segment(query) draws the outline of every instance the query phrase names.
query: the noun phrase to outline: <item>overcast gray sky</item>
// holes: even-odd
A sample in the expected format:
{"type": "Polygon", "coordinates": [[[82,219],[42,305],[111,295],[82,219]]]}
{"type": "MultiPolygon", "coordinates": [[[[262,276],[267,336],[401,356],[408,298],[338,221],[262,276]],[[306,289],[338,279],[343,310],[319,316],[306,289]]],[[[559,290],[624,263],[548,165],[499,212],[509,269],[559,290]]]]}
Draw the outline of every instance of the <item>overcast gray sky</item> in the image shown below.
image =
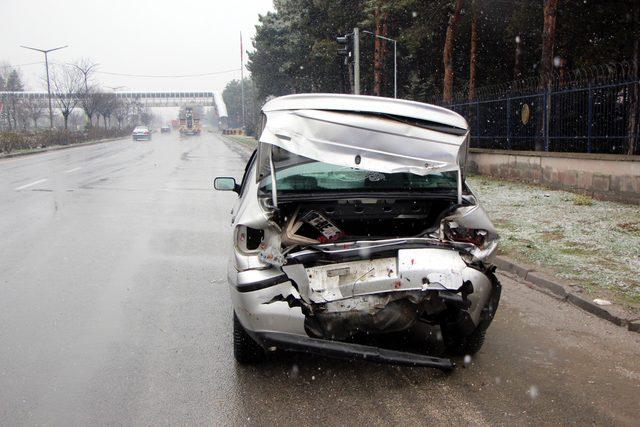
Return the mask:
{"type": "MultiPolygon", "coordinates": [[[[0,34],[0,60],[15,65],[43,61],[43,54],[18,47],[24,45],[47,49],[67,44],[68,48],[50,54],[50,62],[70,62],[87,57],[100,64],[98,71],[133,74],[156,75],[178,75],[204,73],[240,69],[239,32],[243,33],[245,51],[250,48],[258,16],[272,9],[272,0],[154,0],[0,0],[1,29],[0,34]]],[[[238,71],[211,76],[182,78],[140,78],[99,74],[95,77],[103,86],[126,86],[123,90],[222,90],[227,81],[240,76],[238,71]]],[[[44,74],[44,64],[21,67],[30,90],[40,90],[44,88],[41,78],[44,74]]]]}

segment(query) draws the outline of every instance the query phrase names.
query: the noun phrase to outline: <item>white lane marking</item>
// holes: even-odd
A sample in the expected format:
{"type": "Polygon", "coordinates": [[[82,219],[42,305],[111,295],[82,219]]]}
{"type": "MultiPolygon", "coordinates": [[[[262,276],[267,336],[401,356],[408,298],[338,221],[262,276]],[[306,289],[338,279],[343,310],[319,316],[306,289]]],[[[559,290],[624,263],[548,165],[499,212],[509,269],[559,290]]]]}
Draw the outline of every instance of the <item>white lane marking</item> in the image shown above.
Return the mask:
{"type": "Polygon", "coordinates": [[[77,168],[73,168],[65,171],[64,173],[71,173],[76,171],[82,169],[82,167],[75,167],[77,168]]]}
{"type": "Polygon", "coordinates": [[[35,185],[39,184],[48,180],[46,177],[45,179],[41,179],[19,187],[15,188],[16,191],[22,190],[35,185]]]}

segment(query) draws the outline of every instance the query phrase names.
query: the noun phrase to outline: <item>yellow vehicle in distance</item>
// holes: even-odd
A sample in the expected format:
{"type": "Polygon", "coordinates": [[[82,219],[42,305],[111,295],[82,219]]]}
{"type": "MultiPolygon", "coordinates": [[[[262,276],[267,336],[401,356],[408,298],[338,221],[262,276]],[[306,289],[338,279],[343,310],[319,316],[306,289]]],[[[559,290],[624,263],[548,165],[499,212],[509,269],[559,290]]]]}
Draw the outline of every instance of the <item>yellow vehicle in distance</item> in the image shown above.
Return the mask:
{"type": "Polygon", "coordinates": [[[200,123],[200,115],[191,107],[185,107],[180,110],[179,117],[179,131],[180,135],[200,135],[202,127],[200,123]]]}

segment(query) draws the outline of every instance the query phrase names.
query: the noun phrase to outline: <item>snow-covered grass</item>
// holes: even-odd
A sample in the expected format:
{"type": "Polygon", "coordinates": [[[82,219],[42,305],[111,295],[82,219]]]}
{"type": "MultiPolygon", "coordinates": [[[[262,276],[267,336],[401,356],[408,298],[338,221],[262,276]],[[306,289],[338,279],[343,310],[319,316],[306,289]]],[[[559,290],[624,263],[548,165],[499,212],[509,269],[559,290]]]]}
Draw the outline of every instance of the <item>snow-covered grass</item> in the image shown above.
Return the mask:
{"type": "Polygon", "coordinates": [[[242,144],[250,148],[255,148],[257,144],[257,142],[255,138],[249,136],[233,135],[221,135],[228,140],[242,144]]]}
{"type": "Polygon", "coordinates": [[[501,235],[501,252],[517,260],[538,266],[540,270],[548,272],[582,287],[593,296],[608,295],[637,307],[640,305],[640,206],[595,200],[583,195],[483,177],[475,176],[467,180],[470,186],[479,198],[501,235]]]}

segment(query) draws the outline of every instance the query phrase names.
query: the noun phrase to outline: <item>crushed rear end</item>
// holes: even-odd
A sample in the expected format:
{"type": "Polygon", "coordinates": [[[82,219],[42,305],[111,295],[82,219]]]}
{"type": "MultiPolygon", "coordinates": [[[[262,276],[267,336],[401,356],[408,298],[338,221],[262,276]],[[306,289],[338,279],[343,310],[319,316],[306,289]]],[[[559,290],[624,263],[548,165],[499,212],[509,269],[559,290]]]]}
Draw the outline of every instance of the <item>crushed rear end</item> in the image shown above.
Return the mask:
{"type": "Polygon", "coordinates": [[[370,338],[405,332],[425,324],[436,330],[451,353],[470,354],[478,351],[498,306],[500,289],[491,260],[497,249],[498,235],[481,206],[464,182],[464,165],[469,131],[463,118],[445,109],[412,102],[340,95],[308,95],[279,98],[265,105],[266,123],[254,161],[255,165],[234,212],[234,256],[228,270],[232,296],[239,324],[263,348],[321,353],[336,357],[346,357],[451,369],[451,360],[366,345],[370,338]]]}

